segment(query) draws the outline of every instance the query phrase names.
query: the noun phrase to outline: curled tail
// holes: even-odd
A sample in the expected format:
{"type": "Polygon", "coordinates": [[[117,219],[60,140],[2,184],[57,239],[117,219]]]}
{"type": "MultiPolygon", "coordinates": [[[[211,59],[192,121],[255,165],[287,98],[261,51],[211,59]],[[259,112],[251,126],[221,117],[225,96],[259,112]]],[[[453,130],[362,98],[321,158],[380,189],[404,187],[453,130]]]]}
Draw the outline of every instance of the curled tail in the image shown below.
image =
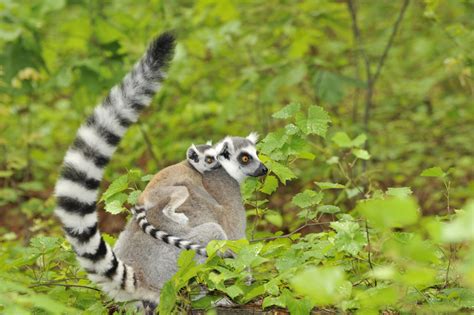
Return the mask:
{"type": "Polygon", "coordinates": [[[133,295],[137,289],[137,277],[132,267],[125,264],[117,258],[113,250],[102,238],[98,229],[97,211],[96,207],[100,183],[103,177],[103,172],[124,134],[130,125],[136,122],[141,111],[150,104],[152,98],[159,89],[165,75],[165,71],[173,56],[175,41],[174,37],[169,33],[164,33],[152,41],[147,51],[140,61],[136,63],[132,71],[125,76],[121,83],[113,87],[102,103],[97,106],[92,114],[79,129],[75,139],[65,155],[61,173],[55,187],[55,193],[57,204],[55,213],[62,223],[68,240],[72,245],[80,263],[87,271],[91,280],[96,282],[108,293],[113,296],[125,292],[133,295]]]}
{"type": "MultiPolygon", "coordinates": [[[[146,217],[146,210],[145,206],[141,205],[137,205],[133,207],[132,206],[131,210],[138,224],[144,233],[156,239],[161,240],[168,244],[175,246],[181,249],[192,250],[196,251],[201,256],[208,257],[208,255],[205,247],[201,245],[179,238],[157,228],[150,223],[148,221],[146,217]]],[[[231,252],[226,252],[218,255],[224,258],[233,258],[234,256],[231,252]]]]}

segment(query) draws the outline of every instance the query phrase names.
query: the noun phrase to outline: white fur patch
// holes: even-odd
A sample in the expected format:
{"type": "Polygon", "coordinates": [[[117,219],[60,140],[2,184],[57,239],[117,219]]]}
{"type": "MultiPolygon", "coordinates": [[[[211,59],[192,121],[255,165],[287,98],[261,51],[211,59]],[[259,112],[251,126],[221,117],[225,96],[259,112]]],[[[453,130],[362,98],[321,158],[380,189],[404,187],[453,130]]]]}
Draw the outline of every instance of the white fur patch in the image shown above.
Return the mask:
{"type": "Polygon", "coordinates": [[[246,138],[246,139],[250,141],[254,144],[256,144],[259,138],[259,136],[257,132],[253,132],[249,134],[246,138]]]}
{"type": "Polygon", "coordinates": [[[81,153],[77,151],[73,150],[68,150],[66,154],[64,159],[64,163],[70,164],[72,166],[76,169],[86,173],[88,178],[93,178],[100,181],[103,175],[103,169],[96,166],[91,160],[87,158],[81,153]]]}
{"type": "Polygon", "coordinates": [[[97,231],[94,235],[88,242],[82,243],[77,240],[77,239],[67,236],[68,241],[71,243],[78,254],[81,255],[88,253],[95,253],[100,244],[100,240],[101,238],[100,233],[97,229],[97,231]]]}
{"type": "Polygon", "coordinates": [[[98,106],[95,110],[95,116],[99,125],[104,127],[108,130],[112,132],[112,133],[121,137],[126,132],[127,128],[120,125],[116,117],[112,108],[103,106],[98,106]]]}
{"type": "Polygon", "coordinates": [[[57,182],[55,189],[55,196],[60,197],[70,197],[82,202],[90,204],[96,202],[98,190],[90,190],[81,185],[77,183],[67,179],[61,178],[57,182]]]}
{"type": "Polygon", "coordinates": [[[55,210],[56,217],[57,216],[65,227],[71,228],[74,232],[78,233],[82,233],[86,229],[93,225],[97,222],[97,213],[91,213],[84,216],[68,212],[58,206],[55,210]]]}
{"type": "Polygon", "coordinates": [[[116,146],[109,145],[106,141],[95,129],[88,126],[81,126],[77,134],[91,147],[96,149],[103,155],[109,157],[115,152],[116,146]]]}

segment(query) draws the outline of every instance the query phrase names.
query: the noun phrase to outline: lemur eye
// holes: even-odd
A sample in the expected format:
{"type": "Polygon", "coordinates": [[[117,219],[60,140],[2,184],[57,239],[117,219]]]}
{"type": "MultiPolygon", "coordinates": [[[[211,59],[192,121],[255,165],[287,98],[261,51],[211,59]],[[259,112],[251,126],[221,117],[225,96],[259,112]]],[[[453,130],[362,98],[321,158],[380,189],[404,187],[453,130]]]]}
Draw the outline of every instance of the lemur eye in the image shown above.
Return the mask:
{"type": "Polygon", "coordinates": [[[250,156],[246,154],[245,154],[241,156],[241,162],[245,164],[247,164],[250,160],[250,156]]]}
{"type": "Polygon", "coordinates": [[[208,156],[207,155],[205,162],[206,160],[206,163],[210,164],[214,161],[214,157],[208,156]]]}

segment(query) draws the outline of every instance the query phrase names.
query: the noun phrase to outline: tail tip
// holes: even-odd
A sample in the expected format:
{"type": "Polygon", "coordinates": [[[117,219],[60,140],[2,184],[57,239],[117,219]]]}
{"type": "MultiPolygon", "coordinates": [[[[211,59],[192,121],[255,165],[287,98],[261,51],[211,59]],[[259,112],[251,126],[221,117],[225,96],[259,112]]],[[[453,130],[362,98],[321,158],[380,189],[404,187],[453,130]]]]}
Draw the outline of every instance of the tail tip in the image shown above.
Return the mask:
{"type": "Polygon", "coordinates": [[[160,67],[161,66],[165,65],[172,59],[173,55],[176,41],[175,36],[172,31],[166,31],[161,34],[154,39],[150,44],[148,50],[148,56],[151,61],[160,63],[160,67]]]}

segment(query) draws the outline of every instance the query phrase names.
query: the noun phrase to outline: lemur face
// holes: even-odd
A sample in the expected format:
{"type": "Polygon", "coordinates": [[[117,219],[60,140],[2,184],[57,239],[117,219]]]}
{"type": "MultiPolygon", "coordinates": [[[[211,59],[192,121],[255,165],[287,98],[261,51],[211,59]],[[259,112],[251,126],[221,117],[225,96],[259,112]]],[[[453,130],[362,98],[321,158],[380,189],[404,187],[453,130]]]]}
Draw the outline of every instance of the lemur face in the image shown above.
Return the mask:
{"type": "Polygon", "coordinates": [[[268,170],[263,163],[259,160],[255,146],[258,139],[258,134],[252,133],[245,138],[239,137],[227,137],[216,146],[217,155],[217,159],[227,172],[231,176],[240,183],[248,176],[256,177],[265,175],[268,170]]]}
{"type": "Polygon", "coordinates": [[[187,160],[196,170],[202,174],[205,172],[211,171],[220,167],[220,163],[216,160],[216,152],[214,148],[209,144],[199,145],[195,146],[194,143],[187,151],[187,160]]]}

